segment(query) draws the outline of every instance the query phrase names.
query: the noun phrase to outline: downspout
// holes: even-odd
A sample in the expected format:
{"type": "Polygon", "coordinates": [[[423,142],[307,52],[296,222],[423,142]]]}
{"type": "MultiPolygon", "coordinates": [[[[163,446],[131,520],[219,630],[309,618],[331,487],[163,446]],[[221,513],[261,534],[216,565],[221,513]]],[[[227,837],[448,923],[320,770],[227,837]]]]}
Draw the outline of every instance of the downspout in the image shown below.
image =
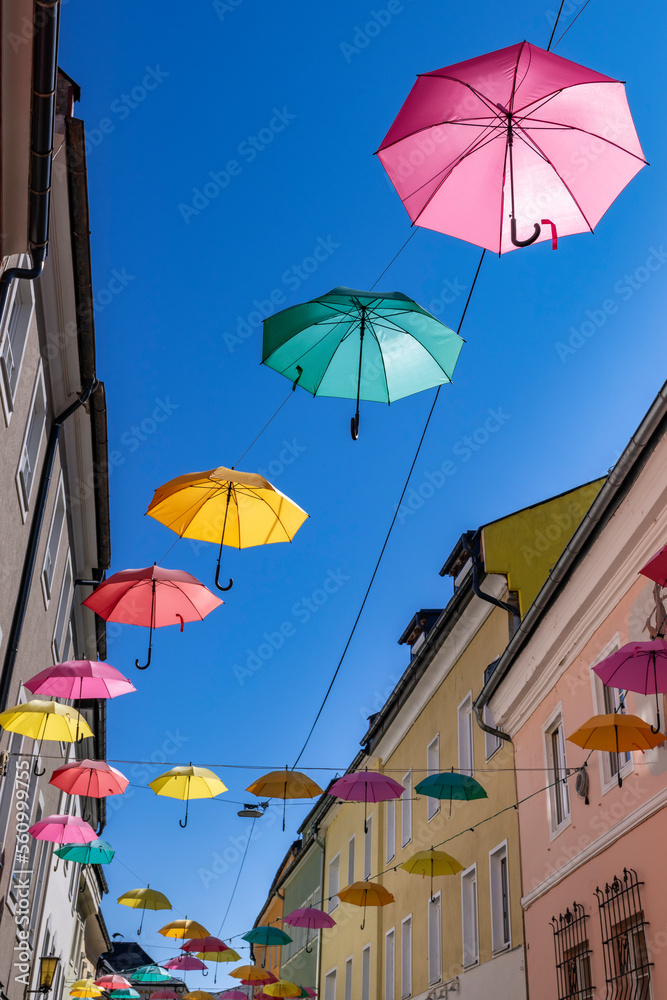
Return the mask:
{"type": "Polygon", "coordinates": [[[481,555],[480,531],[464,536],[462,540],[464,549],[472,561],[472,585],[473,593],[481,599],[511,614],[515,620],[515,628],[520,622],[520,615],[516,606],[500,600],[481,590],[480,583],[480,578],[483,567],[481,555]]]}
{"type": "Polygon", "coordinates": [[[43,273],[48,247],[50,198],[53,151],[60,8],[60,0],[35,0],[33,55],[31,143],[30,160],[28,244],[33,266],[28,268],[15,267],[6,269],[0,277],[0,317],[4,312],[12,283],[15,279],[36,280],[43,273]]]}
{"type": "MultiPolygon", "coordinates": [[[[314,839],[321,850],[321,861],[320,882],[322,898],[324,893],[325,859],[325,842],[320,840],[318,836],[317,827],[314,833],[314,839]]],[[[322,931],[320,930],[318,935],[317,948],[317,978],[316,987],[318,991],[318,995],[322,996],[323,994],[320,988],[321,978],[322,952],[322,931]]]]}
{"type": "MultiPolygon", "coordinates": [[[[473,703],[473,709],[478,726],[485,732],[510,743],[513,742],[511,736],[501,730],[491,726],[483,720],[483,712],[486,702],[478,704],[478,698],[473,703]]],[[[497,660],[492,662],[487,669],[494,668],[500,660],[497,660]]]]}
{"type": "Polygon", "coordinates": [[[41,472],[35,509],[31,522],[27,548],[18,593],[17,601],[9,634],[7,649],[0,679],[0,711],[6,708],[10,685],[18,652],[19,644],[28,604],[41,532],[45,514],[49,491],[61,428],[65,420],[86,403],[97,384],[97,379],[87,380],[77,400],[53,419],[41,472]]]}

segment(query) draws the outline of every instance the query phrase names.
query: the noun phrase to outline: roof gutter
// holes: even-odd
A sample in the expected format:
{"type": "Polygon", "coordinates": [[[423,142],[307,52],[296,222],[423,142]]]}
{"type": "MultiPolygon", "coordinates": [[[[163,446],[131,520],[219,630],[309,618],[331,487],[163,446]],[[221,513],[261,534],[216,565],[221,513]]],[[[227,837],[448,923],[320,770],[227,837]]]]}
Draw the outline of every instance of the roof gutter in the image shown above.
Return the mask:
{"type": "Polygon", "coordinates": [[[608,477],[584,518],[498,661],[496,667],[474,703],[475,716],[481,728],[507,740],[508,736],[499,730],[489,730],[481,718],[483,710],[512,666],[513,661],[538,625],[578,560],[592,543],[595,536],[613,514],[624,495],[641,472],[652,451],[651,443],[657,432],[664,433],[667,429],[667,381],[662,387],[647,414],[608,477]]]}

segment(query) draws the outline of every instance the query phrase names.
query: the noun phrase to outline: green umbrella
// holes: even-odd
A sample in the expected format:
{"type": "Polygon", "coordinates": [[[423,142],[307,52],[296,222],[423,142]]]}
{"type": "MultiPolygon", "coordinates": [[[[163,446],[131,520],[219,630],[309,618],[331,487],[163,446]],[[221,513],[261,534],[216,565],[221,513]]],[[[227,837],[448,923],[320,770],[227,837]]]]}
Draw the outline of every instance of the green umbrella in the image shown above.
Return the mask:
{"type": "Polygon", "coordinates": [[[313,300],[283,310],[264,320],[263,362],[314,395],[356,399],[357,407],[351,426],[353,439],[358,436],[359,399],[389,403],[420,391],[450,382],[463,342],[459,336],[411,299],[399,292],[375,293],[339,287],[313,300]]]}
{"type": "Polygon", "coordinates": [[[155,964],[150,964],[137,968],[131,975],[132,980],[144,983],[153,983],[164,982],[172,978],[171,973],[167,970],[155,964]]]}
{"type": "Polygon", "coordinates": [[[54,853],[65,861],[77,862],[83,864],[105,864],[110,863],[115,853],[114,849],[105,840],[98,839],[86,844],[66,844],[57,849],[54,853]]]}
{"type": "Polygon", "coordinates": [[[415,787],[415,791],[419,794],[440,799],[449,800],[451,813],[451,803],[453,799],[462,800],[469,800],[486,798],[487,794],[481,784],[472,777],[464,774],[457,773],[452,771],[431,775],[418,782],[415,787]]]}
{"type": "Polygon", "coordinates": [[[115,1000],[138,1000],[140,996],[139,992],[133,989],[123,989],[123,990],[110,991],[109,996],[115,1000]]]}
{"type": "Polygon", "coordinates": [[[243,935],[243,939],[253,944],[268,946],[279,946],[289,943],[293,940],[289,935],[278,928],[267,926],[258,926],[243,935]]]}

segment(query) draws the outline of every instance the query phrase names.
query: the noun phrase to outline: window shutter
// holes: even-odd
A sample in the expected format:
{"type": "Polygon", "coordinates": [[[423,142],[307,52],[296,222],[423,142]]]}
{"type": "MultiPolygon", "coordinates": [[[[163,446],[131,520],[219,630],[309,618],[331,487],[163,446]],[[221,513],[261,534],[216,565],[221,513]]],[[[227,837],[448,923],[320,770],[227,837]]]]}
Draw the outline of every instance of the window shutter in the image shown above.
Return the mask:
{"type": "Polygon", "coordinates": [[[392,928],[385,936],[385,988],[384,992],[385,1000],[394,1000],[395,966],[395,932],[392,928]]]}
{"type": "Polygon", "coordinates": [[[412,994],[412,922],[411,917],[407,917],[402,923],[401,958],[401,996],[402,1000],[412,994]]]}
{"type": "Polygon", "coordinates": [[[429,899],[429,924],[428,928],[429,938],[428,967],[429,965],[429,985],[439,982],[442,977],[441,948],[441,904],[440,895],[429,899]]]}
{"type": "Polygon", "coordinates": [[[395,839],[396,817],[396,799],[391,799],[386,802],[386,862],[391,861],[395,855],[395,839]]]}

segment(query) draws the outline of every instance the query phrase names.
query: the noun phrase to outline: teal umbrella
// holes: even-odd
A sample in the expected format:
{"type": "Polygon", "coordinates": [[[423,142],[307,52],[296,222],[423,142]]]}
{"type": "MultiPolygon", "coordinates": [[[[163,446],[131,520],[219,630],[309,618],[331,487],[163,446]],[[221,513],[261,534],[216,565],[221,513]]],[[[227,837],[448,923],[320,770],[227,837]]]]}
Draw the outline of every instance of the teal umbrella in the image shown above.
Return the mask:
{"type": "Polygon", "coordinates": [[[475,779],[468,775],[457,773],[453,771],[431,775],[418,782],[415,787],[415,791],[419,794],[443,800],[449,800],[451,816],[451,800],[470,800],[486,798],[487,794],[481,784],[475,779]]]}
{"type": "Polygon", "coordinates": [[[166,981],[172,979],[171,972],[155,964],[150,964],[137,968],[131,975],[132,980],[144,983],[156,983],[166,981]]]}
{"type": "Polygon", "coordinates": [[[66,861],[77,862],[83,864],[105,864],[110,863],[115,853],[114,849],[105,840],[98,839],[86,844],[65,844],[55,851],[56,855],[66,861]]]}
{"type": "Polygon", "coordinates": [[[390,403],[409,395],[450,382],[463,342],[459,336],[411,299],[399,292],[375,293],[339,287],[315,299],[280,311],[264,320],[263,362],[314,395],[356,399],[357,409],[351,424],[352,438],[358,438],[359,399],[390,403]]]}
{"type": "Polygon", "coordinates": [[[293,939],[289,935],[278,928],[267,926],[258,926],[243,935],[243,939],[253,944],[268,946],[279,946],[290,943],[293,939]]]}
{"type": "Polygon", "coordinates": [[[139,992],[133,989],[121,989],[123,990],[110,991],[109,996],[115,1000],[138,1000],[140,996],[139,992]]]}

